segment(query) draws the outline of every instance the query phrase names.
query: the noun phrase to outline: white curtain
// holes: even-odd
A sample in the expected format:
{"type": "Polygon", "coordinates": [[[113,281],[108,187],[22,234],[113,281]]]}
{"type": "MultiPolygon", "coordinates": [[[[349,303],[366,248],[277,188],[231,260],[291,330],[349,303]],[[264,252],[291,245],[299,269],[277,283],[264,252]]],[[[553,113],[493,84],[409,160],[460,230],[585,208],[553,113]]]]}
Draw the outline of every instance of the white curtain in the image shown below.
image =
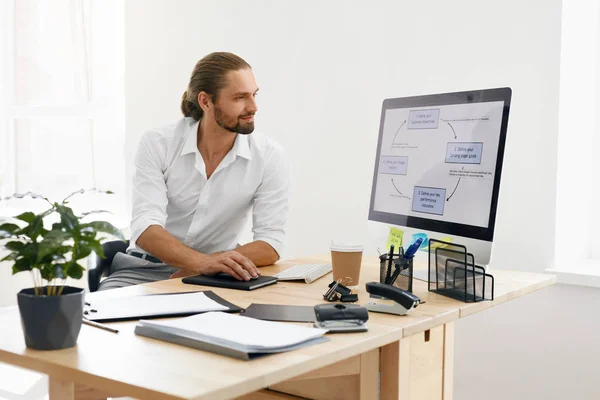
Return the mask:
{"type": "MultiPolygon", "coordinates": [[[[122,226],[126,223],[123,213],[125,201],[124,116],[124,6],[121,0],[1,0],[0,5],[0,137],[0,196],[5,197],[16,192],[21,193],[30,191],[42,194],[52,200],[59,201],[75,190],[94,187],[115,191],[115,196],[85,194],[74,201],[72,206],[89,209],[108,209],[115,214],[115,222],[122,226]]],[[[0,201],[0,215],[5,215],[36,207],[35,202],[28,200],[0,201]]]]}

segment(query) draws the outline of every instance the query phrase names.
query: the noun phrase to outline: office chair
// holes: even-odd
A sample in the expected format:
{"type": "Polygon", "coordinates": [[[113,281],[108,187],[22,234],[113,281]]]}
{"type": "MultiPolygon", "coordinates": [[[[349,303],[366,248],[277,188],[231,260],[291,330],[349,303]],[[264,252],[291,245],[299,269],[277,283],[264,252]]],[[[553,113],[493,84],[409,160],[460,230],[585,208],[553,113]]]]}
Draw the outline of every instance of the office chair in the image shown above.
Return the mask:
{"type": "Polygon", "coordinates": [[[94,292],[97,291],[100,281],[102,277],[109,276],[111,272],[110,268],[115,255],[120,252],[126,252],[129,245],[129,241],[114,240],[116,241],[109,241],[102,244],[102,246],[105,257],[104,259],[95,254],[89,257],[88,262],[88,283],[90,292],[94,292]]]}

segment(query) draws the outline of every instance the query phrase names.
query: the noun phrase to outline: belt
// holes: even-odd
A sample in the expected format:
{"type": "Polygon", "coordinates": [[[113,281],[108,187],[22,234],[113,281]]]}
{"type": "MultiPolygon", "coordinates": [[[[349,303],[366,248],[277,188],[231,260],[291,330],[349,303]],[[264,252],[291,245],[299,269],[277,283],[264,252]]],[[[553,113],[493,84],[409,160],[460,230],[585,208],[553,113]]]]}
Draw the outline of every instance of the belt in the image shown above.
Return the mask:
{"type": "Polygon", "coordinates": [[[127,254],[143,259],[150,261],[154,263],[161,263],[163,262],[159,259],[147,253],[144,253],[132,251],[130,252],[127,253],[127,254]]]}

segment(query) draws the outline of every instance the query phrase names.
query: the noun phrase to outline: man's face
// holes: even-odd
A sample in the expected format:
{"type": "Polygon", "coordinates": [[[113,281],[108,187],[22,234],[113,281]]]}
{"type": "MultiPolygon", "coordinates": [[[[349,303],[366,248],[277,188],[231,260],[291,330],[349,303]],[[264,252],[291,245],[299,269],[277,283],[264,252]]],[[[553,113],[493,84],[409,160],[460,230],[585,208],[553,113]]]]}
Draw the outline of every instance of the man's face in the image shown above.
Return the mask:
{"type": "Polygon", "coordinates": [[[244,134],[251,134],[254,130],[254,115],[257,111],[257,107],[255,99],[258,89],[253,73],[250,69],[243,69],[229,72],[227,76],[227,84],[219,93],[217,100],[214,104],[214,118],[218,125],[227,130],[235,133],[244,134]]]}

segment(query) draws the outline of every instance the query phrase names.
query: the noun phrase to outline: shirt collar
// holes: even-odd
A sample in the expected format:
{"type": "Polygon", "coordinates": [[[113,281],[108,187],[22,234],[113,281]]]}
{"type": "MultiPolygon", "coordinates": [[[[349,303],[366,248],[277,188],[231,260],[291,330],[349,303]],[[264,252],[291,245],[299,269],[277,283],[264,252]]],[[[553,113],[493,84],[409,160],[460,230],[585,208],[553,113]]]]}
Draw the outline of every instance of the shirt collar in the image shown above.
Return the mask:
{"type": "Polygon", "coordinates": [[[252,159],[251,155],[250,146],[247,135],[237,134],[237,135],[232,151],[234,155],[242,157],[248,160],[252,159]]]}
{"type": "MultiPolygon", "coordinates": [[[[252,158],[250,148],[250,144],[247,135],[237,134],[237,136],[231,151],[232,155],[242,157],[246,159],[251,160],[252,158]]],[[[191,125],[188,133],[183,147],[181,151],[181,155],[198,152],[197,145],[197,136],[199,121],[191,125]]]]}
{"type": "Polygon", "coordinates": [[[199,121],[197,121],[190,126],[189,131],[186,136],[186,140],[183,147],[181,151],[181,155],[185,155],[185,154],[198,152],[197,147],[197,136],[199,121]]]}

